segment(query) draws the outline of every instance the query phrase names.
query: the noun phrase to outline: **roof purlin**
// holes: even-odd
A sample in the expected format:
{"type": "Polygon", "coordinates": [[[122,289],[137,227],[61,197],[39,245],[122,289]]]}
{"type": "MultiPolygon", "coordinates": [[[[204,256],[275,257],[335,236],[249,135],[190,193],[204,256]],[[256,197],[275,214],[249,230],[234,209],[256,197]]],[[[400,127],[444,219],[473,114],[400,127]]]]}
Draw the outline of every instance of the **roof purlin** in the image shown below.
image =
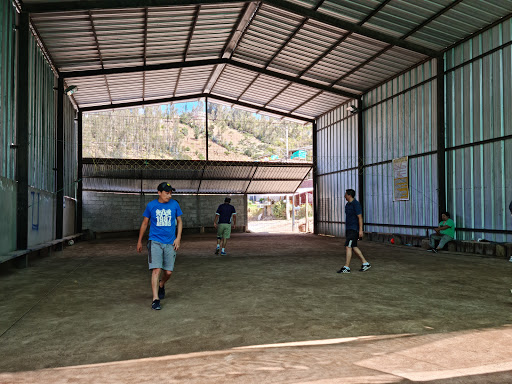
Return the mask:
{"type": "Polygon", "coordinates": [[[104,9],[118,9],[154,7],[176,6],[193,5],[241,3],[245,1],[235,0],[90,0],[86,1],[67,1],[51,2],[23,3],[22,8],[23,12],[36,13],[49,13],[53,12],[82,11],[104,9]]]}
{"type": "Polygon", "coordinates": [[[317,89],[322,90],[350,98],[358,98],[360,95],[330,87],[326,85],[303,79],[271,70],[258,67],[231,59],[222,58],[224,59],[210,59],[193,61],[179,62],[151,65],[119,68],[111,68],[94,70],[90,70],[66,72],[61,72],[61,76],[65,78],[85,77],[106,75],[111,74],[118,74],[170,69],[178,69],[188,67],[193,67],[223,64],[231,65],[251,71],[267,75],[271,77],[276,77],[286,81],[296,83],[317,89]]]}
{"type": "MultiPolygon", "coordinates": [[[[213,4],[241,3],[240,1],[224,0],[113,0],[91,0],[76,2],[72,1],[53,3],[24,4],[23,10],[32,13],[41,13],[78,10],[105,9],[126,8],[137,8],[167,6],[213,4]]],[[[314,9],[310,9],[286,0],[265,0],[264,3],[277,8],[336,27],[353,32],[372,39],[394,45],[432,57],[437,57],[442,53],[414,43],[405,41],[359,25],[319,12],[314,9]]]]}

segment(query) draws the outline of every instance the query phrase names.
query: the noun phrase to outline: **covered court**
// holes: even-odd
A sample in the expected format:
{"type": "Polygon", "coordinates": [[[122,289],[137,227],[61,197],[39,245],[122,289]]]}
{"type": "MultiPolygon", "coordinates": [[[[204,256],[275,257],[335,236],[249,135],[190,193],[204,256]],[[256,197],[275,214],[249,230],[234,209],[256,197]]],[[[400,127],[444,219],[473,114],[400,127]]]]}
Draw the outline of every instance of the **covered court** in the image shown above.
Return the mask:
{"type": "Polygon", "coordinates": [[[312,235],[234,234],[229,255],[222,257],[213,254],[214,234],[185,236],[161,311],[147,310],[150,297],[146,257],[136,252],[134,240],[129,238],[107,239],[77,243],[51,256],[33,260],[31,269],[10,270],[0,277],[1,303],[0,383],[93,383],[102,382],[141,383],[157,381],[183,383],[407,383],[416,381],[438,383],[505,383],[512,369],[512,276],[502,260],[455,253],[431,255],[421,249],[363,241],[361,247],[375,265],[371,272],[340,275],[335,272],[342,262],[342,239],[312,235]]]}
{"type": "MultiPolygon", "coordinates": [[[[160,381],[174,383],[505,383],[512,377],[512,262],[512,217],[508,211],[512,190],[512,0],[274,0],[252,1],[212,0],[4,0],[0,2],[0,212],[0,383],[139,383],[160,381]],[[169,157],[91,158],[83,155],[84,119],[92,112],[204,100],[202,156],[195,160],[169,157]],[[259,115],[311,125],[311,162],[224,161],[209,154],[208,103],[218,103],[259,115]],[[182,208],[186,233],[161,311],[151,311],[146,257],[135,252],[136,237],[93,238],[98,233],[132,234],[139,228],[144,207],[163,180],[171,181],[182,208]],[[214,256],[215,236],[210,232],[215,207],[228,195],[237,207],[241,229],[247,225],[247,197],[252,194],[293,194],[311,173],[313,188],[313,234],[233,233],[227,257],[214,256]],[[363,207],[364,230],[375,238],[425,238],[447,210],[456,223],[455,241],[489,240],[489,258],[469,253],[444,252],[433,255],[420,249],[362,240],[361,247],[373,269],[361,274],[354,258],[350,275],[335,274],[344,261],[345,191],[352,188],[363,207]]],[[[113,132],[111,141],[122,141],[113,132]]]]}

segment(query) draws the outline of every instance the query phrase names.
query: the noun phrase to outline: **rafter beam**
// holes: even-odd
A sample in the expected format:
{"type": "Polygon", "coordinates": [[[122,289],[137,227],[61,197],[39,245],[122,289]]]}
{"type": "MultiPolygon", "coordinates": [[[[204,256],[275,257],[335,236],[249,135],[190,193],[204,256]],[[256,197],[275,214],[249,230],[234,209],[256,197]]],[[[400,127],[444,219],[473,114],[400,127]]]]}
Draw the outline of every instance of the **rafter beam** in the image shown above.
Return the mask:
{"type": "Polygon", "coordinates": [[[316,89],[321,90],[351,98],[359,98],[358,94],[353,93],[330,87],[330,86],[303,79],[293,76],[284,74],[276,71],[265,69],[231,59],[211,59],[207,60],[203,60],[171,63],[133,67],[117,68],[112,68],[96,70],[92,70],[65,72],[61,72],[61,76],[65,78],[73,78],[105,75],[112,74],[134,73],[139,72],[146,71],[170,69],[177,69],[189,67],[194,67],[223,64],[231,65],[251,71],[310,87],[316,89]]]}
{"type": "MultiPolygon", "coordinates": [[[[102,70],[103,68],[104,70],[104,65],[98,38],[94,23],[92,16],[92,12],[88,10],[88,15],[91,26],[92,31],[98,53],[99,58],[102,70]]],[[[111,103],[112,105],[112,100],[111,93],[109,87],[108,80],[106,75],[104,75],[105,86],[106,86],[108,94],[111,103]]]]}
{"type": "MultiPolygon", "coordinates": [[[[404,35],[399,38],[401,40],[405,39],[421,29],[437,18],[451,9],[461,2],[463,0],[457,0],[445,7],[435,14],[414,28],[404,35]]],[[[389,45],[379,51],[373,56],[340,77],[329,85],[333,86],[340,83],[344,79],[348,77],[363,67],[367,65],[393,47],[389,45]]]]}
{"type": "MultiPolygon", "coordinates": [[[[148,8],[146,7],[144,11],[144,26],[143,47],[143,64],[145,67],[147,60],[147,47],[148,25],[148,8]]],[[[146,74],[144,71],[143,75],[142,94],[142,98],[144,101],[145,95],[145,90],[146,74]]]]}
{"type": "MultiPolygon", "coordinates": [[[[245,34],[255,15],[258,11],[261,5],[261,2],[248,2],[240,14],[239,18],[228,39],[223,49],[221,57],[224,58],[232,58],[234,52],[239,42],[245,34]]],[[[213,89],[225,68],[225,64],[221,65],[217,65],[204,88],[203,92],[208,93],[213,89]]]]}
{"type": "Polygon", "coordinates": [[[267,75],[272,77],[276,77],[283,80],[303,85],[317,89],[322,90],[340,95],[345,97],[354,98],[358,98],[360,95],[333,88],[329,86],[303,79],[293,76],[288,75],[275,71],[261,68],[244,63],[233,60],[230,60],[229,64],[255,72],[267,75]]]}
{"type": "Polygon", "coordinates": [[[154,71],[170,69],[175,69],[193,67],[222,64],[228,62],[224,59],[208,59],[206,60],[199,60],[183,62],[177,62],[140,66],[111,68],[92,70],[61,72],[61,76],[65,78],[73,78],[97,76],[115,74],[120,74],[135,73],[145,71],[154,71]]]}
{"type": "Polygon", "coordinates": [[[313,10],[299,5],[286,0],[265,0],[265,3],[274,7],[321,22],[328,25],[349,31],[379,41],[383,42],[432,57],[437,57],[441,55],[441,53],[435,50],[410,42],[405,41],[359,25],[325,14],[313,10]]]}
{"type": "Polygon", "coordinates": [[[239,101],[221,96],[201,93],[201,94],[188,95],[141,101],[123,103],[113,104],[109,104],[87,107],[80,108],[79,112],[85,113],[90,112],[94,112],[104,110],[129,108],[147,105],[158,105],[183,101],[189,101],[207,97],[210,100],[215,100],[248,108],[270,114],[280,116],[305,122],[313,122],[315,119],[291,113],[286,113],[281,111],[263,107],[246,102],[239,101]]]}
{"type": "MultiPolygon", "coordinates": [[[[300,71],[299,77],[301,77],[321,61],[352,34],[352,32],[347,32],[340,37],[334,44],[321,55],[316,59],[306,68],[301,72],[300,71]]],[[[357,25],[361,26],[369,20],[379,12],[384,6],[388,4],[391,0],[385,0],[364,18],[364,19],[357,23],[357,25]]]]}

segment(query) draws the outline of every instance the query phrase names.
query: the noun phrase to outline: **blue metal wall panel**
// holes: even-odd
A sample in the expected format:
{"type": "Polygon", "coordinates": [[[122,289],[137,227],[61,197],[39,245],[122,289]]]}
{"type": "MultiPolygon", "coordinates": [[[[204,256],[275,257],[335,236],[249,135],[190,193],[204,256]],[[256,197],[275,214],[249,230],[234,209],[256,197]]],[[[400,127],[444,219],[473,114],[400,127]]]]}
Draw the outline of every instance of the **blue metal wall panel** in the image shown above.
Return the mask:
{"type": "Polygon", "coordinates": [[[318,220],[318,231],[322,234],[337,236],[344,236],[344,207],[346,202],[344,198],[345,190],[351,188],[358,192],[358,174],[357,167],[358,163],[357,142],[357,116],[347,111],[348,104],[333,110],[320,118],[317,125],[317,188],[318,210],[317,214],[318,220]]]}
{"type": "Polygon", "coordinates": [[[446,77],[446,136],[447,158],[447,202],[458,227],[472,229],[483,229],[479,232],[461,231],[457,233],[458,238],[471,239],[484,238],[495,241],[512,241],[512,235],[485,232],[485,229],[500,230],[510,230],[512,226],[512,219],[507,207],[512,199],[512,100],[512,18],[508,20],[458,46],[446,53],[447,72],[446,77]]]}
{"type": "MultiPolygon", "coordinates": [[[[446,191],[447,208],[456,222],[458,239],[476,239],[482,237],[490,240],[512,242],[512,235],[504,233],[512,228],[512,218],[507,208],[512,199],[512,70],[512,18],[502,23],[445,53],[445,101],[446,191]]],[[[370,231],[426,234],[426,228],[438,224],[437,209],[438,204],[436,119],[437,113],[435,60],[423,64],[363,95],[365,109],[363,114],[364,134],[364,213],[365,229],[370,231]],[[409,155],[410,201],[393,203],[393,188],[392,159],[409,155]]],[[[344,193],[345,184],[357,184],[357,171],[346,169],[357,164],[350,161],[343,163],[340,159],[357,159],[356,147],[346,146],[343,137],[350,136],[355,146],[357,135],[356,121],[348,122],[340,119],[346,110],[343,106],[317,119],[317,128],[319,219],[319,233],[342,235],[342,208],[343,202],[335,199],[344,193]]]]}
{"type": "Polygon", "coordinates": [[[13,180],[15,172],[15,151],[10,144],[15,142],[15,94],[14,90],[15,56],[15,38],[14,34],[15,18],[15,11],[10,1],[1,1],[0,6],[0,105],[0,176],[13,180]]]}
{"type": "Polygon", "coordinates": [[[363,115],[365,161],[364,180],[365,191],[364,210],[365,230],[376,232],[386,232],[425,235],[427,228],[438,224],[437,204],[437,186],[436,157],[431,153],[437,149],[436,130],[436,96],[435,61],[429,61],[371,91],[363,97],[365,108],[363,115]],[[392,159],[409,155],[409,185],[410,201],[393,201],[393,178],[392,159]],[[414,228],[415,225],[424,228],[414,228]]]}

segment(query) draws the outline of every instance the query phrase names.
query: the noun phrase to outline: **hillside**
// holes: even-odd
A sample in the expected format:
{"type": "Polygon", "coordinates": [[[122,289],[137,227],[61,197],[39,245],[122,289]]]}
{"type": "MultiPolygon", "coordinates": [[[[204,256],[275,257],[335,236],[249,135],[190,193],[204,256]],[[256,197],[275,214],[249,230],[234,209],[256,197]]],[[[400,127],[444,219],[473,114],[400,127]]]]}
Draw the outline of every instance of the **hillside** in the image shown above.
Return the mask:
{"type": "MultiPolygon", "coordinates": [[[[83,157],[110,158],[176,159],[202,160],[206,158],[206,133],[204,123],[204,107],[200,104],[194,109],[180,113],[175,109],[158,107],[97,113],[84,115],[83,124],[83,157]]],[[[209,104],[208,113],[208,156],[209,160],[252,161],[272,156],[284,159],[286,152],[286,131],[288,131],[288,146],[290,150],[311,146],[311,126],[260,117],[247,112],[209,104]]]]}

